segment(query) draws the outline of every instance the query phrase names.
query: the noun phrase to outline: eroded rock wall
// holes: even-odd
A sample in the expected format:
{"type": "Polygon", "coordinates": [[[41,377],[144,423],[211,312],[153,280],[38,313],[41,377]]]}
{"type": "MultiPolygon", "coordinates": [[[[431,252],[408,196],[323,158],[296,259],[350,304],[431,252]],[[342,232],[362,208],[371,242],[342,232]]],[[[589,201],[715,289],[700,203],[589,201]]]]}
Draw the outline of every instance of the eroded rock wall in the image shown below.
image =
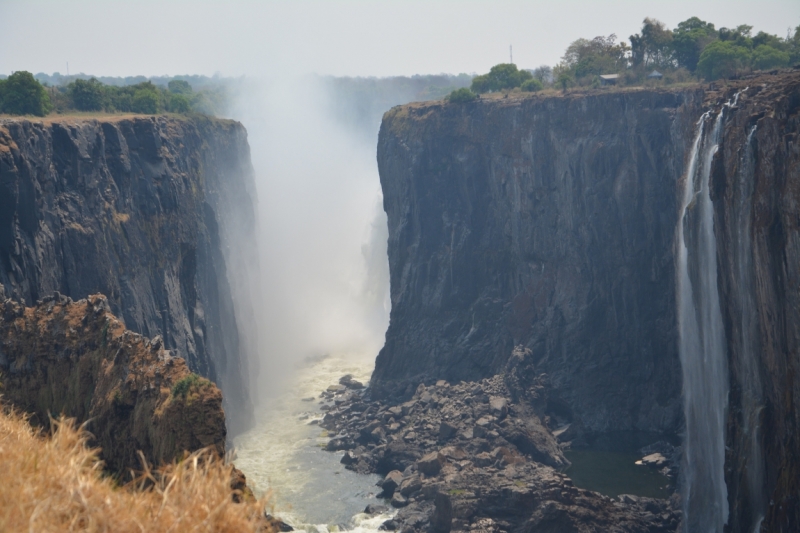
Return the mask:
{"type": "Polygon", "coordinates": [[[733,532],[752,532],[762,517],[765,532],[787,532],[796,530],[800,521],[800,315],[800,131],[800,71],[739,81],[709,98],[708,106],[716,106],[739,93],[736,107],[728,109],[721,140],[712,168],[712,199],[714,203],[720,295],[729,354],[730,387],[726,444],[726,481],[731,513],[729,523],[733,532]]]}
{"type": "Polygon", "coordinates": [[[110,471],[127,476],[130,470],[143,468],[138,455],[140,450],[150,465],[158,465],[180,458],[183,453],[209,447],[224,456],[226,432],[221,391],[209,380],[193,379],[184,359],[169,355],[160,337],[152,340],[128,330],[109,310],[108,300],[103,295],[94,295],[76,302],[59,294],[45,298],[39,306],[27,308],[9,299],[0,304],[0,366],[3,401],[31,414],[33,423],[45,426],[49,425],[49,416],[65,415],[87,423],[86,429],[94,436],[90,444],[101,447],[101,456],[110,471]],[[183,387],[174,387],[183,380],[183,387]]]}
{"type": "Polygon", "coordinates": [[[699,119],[708,110],[713,118],[725,107],[720,146],[712,161],[711,180],[720,303],[724,320],[730,387],[727,416],[725,474],[732,531],[793,531],[800,519],[800,393],[798,244],[800,240],[800,72],[796,68],[698,88],[483,100],[466,105],[416,104],[395,108],[383,117],[378,155],[389,229],[392,311],[386,344],[378,359],[372,383],[376,397],[411,395],[417,382],[481,378],[499,372],[517,344],[530,349],[531,376],[546,371],[552,385],[547,413],[580,424],[588,433],[613,434],[617,430],[678,431],[682,428],[680,368],[675,307],[675,234],[683,175],[699,119]]]}
{"type": "Polygon", "coordinates": [[[500,371],[517,344],[530,348],[532,364],[551,379],[551,409],[592,433],[632,430],[674,433],[682,423],[675,306],[673,247],[677,210],[676,189],[701,101],[701,92],[645,90],[576,96],[493,99],[462,105],[427,103],[396,107],[385,115],[379,138],[378,160],[388,222],[392,312],[385,346],[378,357],[372,384],[380,395],[413,393],[413,384],[443,378],[453,381],[477,379],[500,371]]]}
{"type": "Polygon", "coordinates": [[[185,359],[192,370],[215,381],[225,392],[230,428],[234,433],[248,424],[251,414],[245,353],[253,345],[241,332],[251,329],[248,314],[234,311],[247,308],[247,280],[239,266],[257,261],[252,246],[241,246],[255,232],[254,187],[246,132],[240,123],[199,117],[188,119],[172,117],[123,117],[97,120],[58,118],[35,122],[20,119],[0,121],[0,281],[9,297],[31,304],[55,290],[76,300],[98,292],[107,296],[111,310],[123,320],[128,329],[149,337],[163,335],[165,347],[185,359]]]}

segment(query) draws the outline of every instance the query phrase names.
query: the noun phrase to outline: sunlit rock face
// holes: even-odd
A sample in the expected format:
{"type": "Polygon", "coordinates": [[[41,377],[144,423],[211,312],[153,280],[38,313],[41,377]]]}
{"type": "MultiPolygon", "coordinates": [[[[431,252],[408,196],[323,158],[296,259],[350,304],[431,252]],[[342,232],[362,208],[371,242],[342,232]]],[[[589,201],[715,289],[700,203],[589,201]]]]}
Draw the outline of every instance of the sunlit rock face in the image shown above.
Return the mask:
{"type": "Polygon", "coordinates": [[[573,423],[589,439],[629,432],[682,432],[684,423],[676,291],[676,240],[685,176],[698,121],[707,110],[715,118],[725,102],[732,102],[720,124],[718,149],[709,159],[718,294],[729,395],[724,398],[725,479],[728,508],[726,522],[731,531],[753,531],[760,523],[770,531],[791,531],[800,520],[797,482],[800,477],[800,359],[798,347],[800,208],[800,153],[797,134],[800,105],[800,72],[788,70],[706,87],[484,99],[470,104],[423,103],[395,108],[385,115],[379,139],[378,158],[388,222],[392,309],[386,344],[377,359],[371,392],[378,397],[410,397],[416,383],[480,378],[500,372],[517,344],[530,349],[531,376],[547,372],[552,388],[547,412],[573,423]]]}
{"type": "Polygon", "coordinates": [[[0,302],[0,367],[2,371],[3,402],[27,413],[33,425],[50,426],[49,416],[75,418],[91,434],[90,445],[98,447],[106,469],[125,479],[132,469],[139,470],[143,467],[139,452],[150,465],[160,465],[181,458],[184,452],[207,448],[220,456],[224,456],[226,432],[221,392],[214,384],[190,373],[184,360],[170,355],[164,348],[162,338],[149,339],[125,329],[123,324],[109,312],[107,299],[101,295],[92,295],[76,302],[58,293],[46,297],[36,306],[27,308],[11,300],[0,302]]]}
{"type": "Polygon", "coordinates": [[[251,236],[255,228],[253,175],[245,129],[237,122],[203,118],[125,117],[95,120],[62,118],[33,122],[22,119],[0,121],[0,281],[7,296],[31,304],[55,291],[77,300],[98,292],[107,296],[111,310],[124,321],[126,328],[149,337],[161,335],[168,350],[185,359],[192,370],[215,381],[224,390],[229,427],[234,433],[247,424],[252,411],[244,378],[246,371],[241,326],[249,317],[237,316],[234,302],[239,281],[231,275],[228,262],[237,250],[229,237],[236,231],[251,236]]]}

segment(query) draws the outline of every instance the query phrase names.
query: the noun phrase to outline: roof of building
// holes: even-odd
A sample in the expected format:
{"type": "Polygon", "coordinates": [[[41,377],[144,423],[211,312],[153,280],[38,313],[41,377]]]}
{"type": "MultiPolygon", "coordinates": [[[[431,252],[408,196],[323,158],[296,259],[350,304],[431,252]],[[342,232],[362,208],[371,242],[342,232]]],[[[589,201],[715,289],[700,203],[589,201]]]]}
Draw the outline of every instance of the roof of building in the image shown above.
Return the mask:
{"type": "Polygon", "coordinates": [[[609,74],[607,75],[600,75],[600,79],[601,78],[605,80],[614,80],[618,79],[620,75],[618,74],[609,74]]]}
{"type": "Polygon", "coordinates": [[[654,70],[646,77],[651,78],[662,78],[663,76],[664,75],[656,70],[654,70]]]}

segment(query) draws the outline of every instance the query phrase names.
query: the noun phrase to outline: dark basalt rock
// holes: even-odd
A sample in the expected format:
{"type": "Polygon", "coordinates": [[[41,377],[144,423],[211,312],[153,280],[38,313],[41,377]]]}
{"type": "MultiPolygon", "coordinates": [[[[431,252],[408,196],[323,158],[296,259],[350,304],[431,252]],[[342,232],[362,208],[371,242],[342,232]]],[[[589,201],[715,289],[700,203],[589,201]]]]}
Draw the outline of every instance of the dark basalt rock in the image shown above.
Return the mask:
{"type": "Polygon", "coordinates": [[[411,401],[396,405],[377,400],[369,401],[345,391],[334,397],[336,407],[328,411],[322,425],[336,435],[351,434],[381,435],[378,439],[365,441],[353,451],[345,454],[342,461],[348,469],[362,473],[379,473],[385,476],[379,483],[381,494],[398,512],[394,519],[384,524],[383,529],[419,532],[480,531],[673,532],[677,530],[680,514],[674,502],[644,498],[616,500],[574,487],[570,479],[548,464],[562,467],[568,464],[555,438],[528,404],[515,402],[505,384],[507,379],[500,375],[480,382],[463,382],[452,386],[442,381],[431,387],[419,386],[411,401]],[[454,428],[454,434],[445,442],[440,439],[442,425],[454,428]],[[367,408],[356,411],[353,407],[367,404],[367,408]],[[540,440],[522,435],[539,434],[540,440]]]}
{"type": "Polygon", "coordinates": [[[673,249],[677,209],[676,191],[702,103],[702,89],[676,91],[648,90],[561,97],[492,99],[462,106],[431,102],[396,107],[385,115],[379,137],[378,162],[388,222],[392,309],[385,345],[378,356],[371,384],[374,397],[410,397],[419,382],[477,380],[503,371],[515,346],[526,348],[537,376],[546,372],[552,385],[549,400],[566,420],[580,421],[588,433],[618,430],[677,432],[682,422],[680,367],[677,349],[673,249]]]}
{"type": "Polygon", "coordinates": [[[251,240],[255,228],[253,175],[245,129],[237,122],[203,118],[138,117],[93,119],[55,118],[37,122],[20,119],[0,120],[0,284],[8,297],[31,304],[56,291],[77,300],[98,292],[107,296],[109,307],[129,329],[149,337],[161,336],[165,348],[186,359],[191,370],[215,381],[224,391],[230,429],[235,433],[247,425],[251,415],[246,354],[252,347],[253,317],[234,311],[234,299],[245,309],[250,297],[248,269],[258,267],[255,249],[231,238],[234,233],[251,240]]]}
{"type": "MultiPolygon", "coordinates": [[[[433,102],[402,105],[386,113],[379,133],[378,162],[388,222],[392,309],[389,328],[371,382],[371,397],[395,404],[414,396],[420,383],[475,381],[502,373],[513,410],[558,419],[567,428],[562,436],[577,442],[596,442],[618,432],[679,433],[683,422],[675,293],[675,235],[682,181],[698,120],[707,109],[716,112],[739,92],[737,106],[728,106],[711,172],[711,198],[714,204],[718,284],[727,345],[730,384],[725,471],[732,533],[750,533],[763,515],[763,531],[792,531],[800,521],[800,391],[800,269],[800,69],[785,69],[703,87],[628,91],[591,91],[563,96],[513,96],[461,105],[433,102]]],[[[459,431],[460,436],[494,443],[499,437],[532,458],[542,447],[537,433],[515,422],[502,426],[488,408],[474,413],[472,426],[459,431]]],[[[569,531],[570,502],[541,506],[522,531],[569,531]]],[[[418,395],[403,414],[438,404],[434,395],[418,395]]],[[[483,465],[495,460],[491,446],[473,457],[483,465]]],[[[429,430],[416,427],[407,442],[417,442],[429,430]]],[[[471,408],[487,402],[472,396],[471,408]]]]}

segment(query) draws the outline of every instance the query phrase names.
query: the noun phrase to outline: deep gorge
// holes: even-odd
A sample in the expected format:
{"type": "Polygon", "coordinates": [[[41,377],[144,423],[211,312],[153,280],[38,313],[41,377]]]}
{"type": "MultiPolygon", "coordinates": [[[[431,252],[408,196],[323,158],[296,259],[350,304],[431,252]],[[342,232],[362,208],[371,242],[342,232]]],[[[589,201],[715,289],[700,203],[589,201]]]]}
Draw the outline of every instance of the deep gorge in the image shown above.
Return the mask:
{"type": "MultiPolygon", "coordinates": [[[[567,464],[561,447],[637,450],[662,439],[684,439],[680,490],[695,486],[697,427],[711,428],[718,463],[710,466],[714,497],[683,502],[686,529],[790,532],[800,523],[800,384],[798,346],[800,211],[800,71],[794,69],[704,86],[581,91],[560,95],[489,96],[470,103],[423,102],[394,107],[384,115],[376,148],[387,221],[392,318],[367,391],[339,383],[318,396],[293,398],[292,409],[307,409],[303,424],[325,428],[326,450],[340,453],[348,470],[382,475],[382,494],[399,509],[394,526],[410,531],[602,531],[676,531],[681,506],[664,499],[611,498],[574,486],[560,469],[567,464]],[[712,414],[688,392],[707,386],[704,343],[713,334],[718,359],[712,414]],[[696,318],[712,299],[713,328],[696,318]],[[680,288],[689,279],[695,292],[680,288]]],[[[189,439],[224,448],[219,403],[224,405],[228,436],[242,433],[252,425],[259,364],[258,277],[257,222],[254,176],[245,126],[226,119],[159,117],[0,119],[0,333],[0,370],[13,373],[14,401],[39,414],[68,405],[81,415],[135,410],[134,391],[149,410],[156,397],[148,380],[172,372],[176,380],[191,370],[216,382],[223,394],[209,388],[214,437],[189,439]],[[114,374],[95,400],[93,378],[65,395],[52,392],[60,368],[75,376],[94,375],[108,363],[114,374]],[[105,343],[104,318],[117,330],[115,343],[136,349],[118,360],[105,343]],[[185,359],[189,369],[163,370],[174,354],[185,359]],[[72,330],[83,312],[86,340],[72,330]],[[126,358],[148,362],[131,373],[126,358]],[[48,325],[37,338],[37,320],[48,325]],[[95,354],[81,364],[80,352],[95,354]]],[[[174,457],[178,450],[170,443],[153,458],[174,457]]]]}

